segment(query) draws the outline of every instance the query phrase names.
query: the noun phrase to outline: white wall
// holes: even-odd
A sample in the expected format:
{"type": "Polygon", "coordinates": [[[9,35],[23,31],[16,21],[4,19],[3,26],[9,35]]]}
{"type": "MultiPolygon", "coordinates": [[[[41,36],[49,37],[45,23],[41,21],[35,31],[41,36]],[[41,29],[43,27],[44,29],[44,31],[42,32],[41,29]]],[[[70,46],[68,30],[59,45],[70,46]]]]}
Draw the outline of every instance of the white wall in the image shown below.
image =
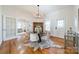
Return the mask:
{"type": "Polygon", "coordinates": [[[43,22],[43,19],[36,19],[32,17],[29,13],[19,9],[14,6],[3,6],[3,15],[14,17],[17,19],[25,19],[26,20],[26,24],[27,22],[29,26],[30,25],[29,29],[30,29],[31,32],[32,30],[32,22],[43,22]]]}
{"type": "MultiPolygon", "coordinates": [[[[73,30],[75,30],[74,25],[74,21],[73,23],[74,17],[75,15],[76,17],[74,10],[74,6],[70,6],[62,9],[57,10],[59,11],[51,12],[52,13],[47,16],[48,20],[52,21],[51,22],[51,34],[56,36],[59,37],[63,38],[64,36],[62,33],[60,34],[59,35],[55,29],[56,25],[56,20],[58,19],[62,20],[60,19],[64,19],[65,21],[65,28],[64,26],[65,29],[64,34],[68,29],[69,31],[69,29],[71,26],[73,30]],[[62,35],[63,35],[63,36],[62,37],[62,35]]],[[[57,31],[60,32],[60,30],[57,31]]]]}
{"type": "Polygon", "coordinates": [[[77,24],[78,26],[77,25],[76,31],[79,32],[79,20],[78,16],[79,18],[79,13],[78,8],[79,10],[79,5],[77,5],[76,7],[75,5],[74,12],[75,17],[76,15],[77,20],[77,24]]]}
{"type": "MultiPolygon", "coordinates": [[[[78,16],[77,12],[78,14],[77,8],[78,10],[78,6],[74,8],[74,6],[68,6],[68,7],[61,9],[60,9],[57,11],[53,12],[53,11],[47,15],[46,19],[51,21],[51,34],[54,35],[61,37],[62,37],[63,34],[59,35],[58,36],[56,32],[55,34],[56,20],[59,19],[64,19],[65,21],[65,32],[64,33],[70,28],[68,27],[72,27],[74,31],[76,29],[76,31],[79,29],[76,28],[75,27],[74,22],[74,18],[75,16],[78,20],[78,16]]],[[[22,10],[15,8],[17,7],[11,6],[3,6],[2,9],[2,15],[6,16],[10,16],[15,18],[18,19],[25,19],[27,24],[29,25],[27,27],[29,28],[26,30],[33,31],[32,22],[44,22],[44,19],[36,19],[32,17],[29,13],[25,12],[22,10]]]]}
{"type": "Polygon", "coordinates": [[[0,7],[0,42],[2,39],[2,23],[1,12],[1,5],[0,7]]]}
{"type": "MultiPolygon", "coordinates": [[[[2,8],[0,8],[1,9],[2,9],[3,20],[4,19],[6,18],[4,17],[11,17],[16,19],[17,20],[25,20],[27,24],[28,22],[28,21],[32,19],[32,17],[28,14],[22,10],[19,9],[13,6],[2,6],[2,8]]],[[[3,36],[6,36],[6,32],[4,31],[3,31],[5,35],[3,36]]],[[[31,27],[27,27],[31,30],[30,28],[32,28],[32,25],[31,27]]],[[[2,32],[0,27],[0,34],[2,32]]],[[[2,23],[0,18],[0,24],[2,23]]],[[[5,25],[4,28],[7,28],[5,26],[7,25],[5,25]]],[[[31,24],[30,22],[28,25],[31,24]]],[[[0,39],[2,37],[1,35],[0,39]]],[[[0,26],[1,28],[1,25],[0,26]]]]}
{"type": "MultiPolygon", "coordinates": [[[[25,20],[26,24],[26,30],[32,32],[33,31],[33,27],[32,23],[35,22],[43,22],[43,19],[36,19],[32,17],[29,13],[17,8],[15,7],[17,6],[10,6],[4,5],[6,6],[2,6],[1,10],[2,9],[3,20],[4,19],[6,18],[4,17],[11,17],[16,19],[17,20],[25,20]]],[[[4,30],[3,32],[5,33],[5,37],[6,36],[6,32],[4,30]]],[[[6,28],[5,25],[4,28],[6,28]]],[[[0,21],[0,23],[1,23],[1,22],[0,21]]],[[[1,32],[2,32],[2,31],[1,30],[1,32]]],[[[2,36],[1,35],[1,37],[2,37],[2,36]]]]}

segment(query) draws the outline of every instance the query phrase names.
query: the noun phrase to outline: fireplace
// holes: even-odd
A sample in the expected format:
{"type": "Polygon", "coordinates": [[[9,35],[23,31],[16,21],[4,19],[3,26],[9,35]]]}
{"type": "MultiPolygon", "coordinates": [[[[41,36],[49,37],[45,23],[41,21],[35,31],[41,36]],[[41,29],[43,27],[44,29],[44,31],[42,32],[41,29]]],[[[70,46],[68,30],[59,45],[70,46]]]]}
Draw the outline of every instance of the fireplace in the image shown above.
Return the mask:
{"type": "Polygon", "coordinates": [[[41,41],[41,37],[43,33],[43,22],[33,22],[33,32],[38,34],[39,39],[38,42],[39,44],[41,41]]]}
{"type": "Polygon", "coordinates": [[[33,22],[33,32],[38,32],[43,33],[43,22],[33,22]]]}

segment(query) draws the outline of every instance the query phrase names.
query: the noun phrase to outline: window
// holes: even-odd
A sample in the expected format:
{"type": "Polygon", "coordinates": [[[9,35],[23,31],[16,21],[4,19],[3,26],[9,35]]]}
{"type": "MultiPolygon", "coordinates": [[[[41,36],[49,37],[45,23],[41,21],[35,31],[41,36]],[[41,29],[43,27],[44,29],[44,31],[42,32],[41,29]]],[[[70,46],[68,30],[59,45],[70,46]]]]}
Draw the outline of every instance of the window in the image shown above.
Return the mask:
{"type": "Polygon", "coordinates": [[[24,22],[22,22],[22,29],[25,29],[26,27],[26,23],[24,22]]]}
{"type": "Polygon", "coordinates": [[[17,33],[21,33],[22,31],[22,23],[19,21],[17,21],[17,28],[16,26],[17,30],[17,33]]]}
{"type": "Polygon", "coordinates": [[[78,21],[77,17],[74,17],[73,22],[74,29],[77,33],[78,29],[78,21]]]}
{"type": "Polygon", "coordinates": [[[7,17],[6,20],[6,36],[7,38],[11,37],[16,36],[16,19],[15,18],[7,17]]]}
{"type": "Polygon", "coordinates": [[[5,16],[3,16],[3,24],[2,22],[3,26],[2,30],[3,28],[2,32],[3,34],[2,38],[5,39],[10,38],[16,36],[16,34],[21,33],[26,29],[26,22],[24,20],[20,21],[21,20],[16,20],[16,18],[5,16]]]}
{"type": "Polygon", "coordinates": [[[58,20],[57,26],[58,28],[62,28],[64,25],[64,20],[58,20]]]}
{"type": "Polygon", "coordinates": [[[17,30],[17,33],[21,33],[25,31],[23,30],[26,30],[26,22],[23,20],[17,20],[17,28],[16,26],[17,30]]]}
{"type": "Polygon", "coordinates": [[[17,22],[17,28],[20,29],[21,27],[21,22],[17,22]]]}
{"type": "Polygon", "coordinates": [[[45,21],[45,29],[46,31],[50,31],[50,21],[45,21]]]}

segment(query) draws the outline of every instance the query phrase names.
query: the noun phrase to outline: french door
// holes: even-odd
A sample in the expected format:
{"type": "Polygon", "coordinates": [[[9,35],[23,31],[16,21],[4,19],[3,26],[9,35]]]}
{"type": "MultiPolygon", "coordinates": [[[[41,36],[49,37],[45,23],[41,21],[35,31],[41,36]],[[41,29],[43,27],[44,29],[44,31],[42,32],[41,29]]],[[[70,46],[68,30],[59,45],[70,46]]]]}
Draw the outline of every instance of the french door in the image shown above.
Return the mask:
{"type": "Polygon", "coordinates": [[[57,19],[56,21],[55,19],[54,31],[53,31],[55,36],[57,37],[64,38],[65,30],[66,26],[65,28],[65,19],[57,19]]]}

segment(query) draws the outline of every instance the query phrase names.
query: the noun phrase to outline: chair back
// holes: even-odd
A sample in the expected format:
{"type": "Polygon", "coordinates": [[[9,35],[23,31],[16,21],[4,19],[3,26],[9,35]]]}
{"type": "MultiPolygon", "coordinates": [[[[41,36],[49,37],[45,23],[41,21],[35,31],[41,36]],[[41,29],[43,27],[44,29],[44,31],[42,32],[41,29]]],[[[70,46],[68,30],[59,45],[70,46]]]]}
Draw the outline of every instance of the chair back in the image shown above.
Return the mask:
{"type": "Polygon", "coordinates": [[[30,41],[34,42],[32,41],[38,41],[39,39],[38,34],[36,33],[30,33],[30,41]]]}

